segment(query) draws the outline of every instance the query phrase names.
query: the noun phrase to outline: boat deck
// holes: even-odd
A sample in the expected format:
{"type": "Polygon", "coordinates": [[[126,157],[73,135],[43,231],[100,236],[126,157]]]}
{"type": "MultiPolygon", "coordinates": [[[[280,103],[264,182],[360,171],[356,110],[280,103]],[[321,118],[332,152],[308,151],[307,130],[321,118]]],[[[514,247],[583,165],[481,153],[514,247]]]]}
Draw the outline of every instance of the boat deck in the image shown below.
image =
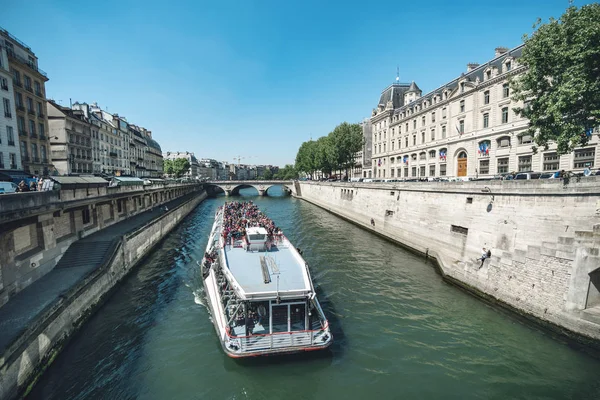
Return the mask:
{"type": "Polygon", "coordinates": [[[239,247],[225,246],[225,253],[229,269],[243,290],[248,294],[255,294],[268,292],[305,291],[310,291],[311,287],[305,265],[295,253],[295,249],[281,245],[272,247],[269,252],[251,252],[239,247]],[[267,276],[270,282],[265,284],[265,276],[264,267],[269,270],[267,276]]]}

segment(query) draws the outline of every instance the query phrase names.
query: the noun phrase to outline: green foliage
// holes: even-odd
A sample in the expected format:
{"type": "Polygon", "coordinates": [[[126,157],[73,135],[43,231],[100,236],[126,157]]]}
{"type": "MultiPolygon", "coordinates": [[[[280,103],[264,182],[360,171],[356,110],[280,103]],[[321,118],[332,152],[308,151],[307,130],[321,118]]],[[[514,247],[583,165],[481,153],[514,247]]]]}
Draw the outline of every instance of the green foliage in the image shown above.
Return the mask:
{"type": "Polygon", "coordinates": [[[178,158],[174,160],[165,159],[163,163],[164,172],[168,175],[177,177],[178,178],[185,174],[190,168],[190,164],[188,160],[184,158],[178,158]]]}
{"type": "Polygon", "coordinates": [[[164,173],[167,175],[172,175],[173,173],[173,161],[168,159],[166,159],[163,161],[163,165],[164,173]]]}
{"type": "Polygon", "coordinates": [[[274,179],[273,178],[273,173],[269,168],[265,169],[265,170],[261,179],[268,180],[274,179]]]}
{"type": "Polygon", "coordinates": [[[336,127],[328,136],[324,136],[315,141],[309,141],[302,143],[296,157],[296,163],[295,165],[296,175],[301,172],[305,173],[312,178],[315,171],[321,171],[326,174],[330,174],[336,170],[347,169],[353,167],[355,154],[361,150],[364,144],[364,140],[361,126],[358,124],[351,124],[344,122],[336,127]]]}
{"type": "Polygon", "coordinates": [[[280,180],[290,180],[297,179],[298,177],[298,173],[293,165],[287,164],[284,168],[280,168],[278,173],[274,174],[273,179],[280,180]]]}
{"type": "Polygon", "coordinates": [[[587,144],[589,138],[585,132],[600,123],[600,4],[596,3],[577,8],[573,6],[568,8],[559,20],[552,19],[546,24],[542,24],[538,21],[534,27],[538,29],[530,37],[524,36],[525,47],[519,62],[529,68],[513,82],[514,100],[527,102],[527,106],[514,109],[516,113],[529,119],[528,133],[534,135],[536,144],[547,150],[550,141],[556,142],[558,154],[570,153],[574,148],[587,144]]]}

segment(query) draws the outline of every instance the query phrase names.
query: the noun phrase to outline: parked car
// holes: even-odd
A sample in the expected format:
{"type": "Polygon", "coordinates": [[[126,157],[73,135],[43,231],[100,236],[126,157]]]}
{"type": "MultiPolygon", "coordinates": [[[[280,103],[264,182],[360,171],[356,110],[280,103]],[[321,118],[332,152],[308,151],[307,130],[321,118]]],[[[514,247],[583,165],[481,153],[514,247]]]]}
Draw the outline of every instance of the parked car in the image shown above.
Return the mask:
{"type": "Polygon", "coordinates": [[[18,187],[15,183],[11,182],[2,181],[1,183],[0,181],[0,194],[7,193],[14,193],[16,192],[18,187]]]}
{"type": "Polygon", "coordinates": [[[539,179],[554,179],[555,177],[555,173],[545,172],[547,173],[541,173],[539,179]]]}
{"type": "Polygon", "coordinates": [[[524,180],[535,179],[539,179],[541,175],[540,173],[528,172],[522,172],[524,173],[519,173],[515,175],[514,179],[517,180],[524,180]]]}

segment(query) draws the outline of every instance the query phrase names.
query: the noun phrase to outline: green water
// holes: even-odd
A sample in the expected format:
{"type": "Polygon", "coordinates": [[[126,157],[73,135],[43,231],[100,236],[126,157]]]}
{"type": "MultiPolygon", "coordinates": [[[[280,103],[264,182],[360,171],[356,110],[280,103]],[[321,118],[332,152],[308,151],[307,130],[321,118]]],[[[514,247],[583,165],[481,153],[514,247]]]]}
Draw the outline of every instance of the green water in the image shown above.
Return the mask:
{"type": "Polygon", "coordinates": [[[206,200],[123,282],[108,301],[70,342],[34,388],[29,399],[409,399],[489,399],[600,398],[600,361],[588,355],[586,351],[492,307],[445,283],[432,267],[421,258],[364,231],[308,203],[288,197],[252,197],[252,190],[244,190],[245,199],[251,198],[280,226],[309,262],[322,304],[332,326],[335,339],[330,351],[297,356],[236,361],[225,357],[218,342],[202,297],[201,283],[195,261],[202,256],[216,207],[225,201],[224,197],[206,200]]]}

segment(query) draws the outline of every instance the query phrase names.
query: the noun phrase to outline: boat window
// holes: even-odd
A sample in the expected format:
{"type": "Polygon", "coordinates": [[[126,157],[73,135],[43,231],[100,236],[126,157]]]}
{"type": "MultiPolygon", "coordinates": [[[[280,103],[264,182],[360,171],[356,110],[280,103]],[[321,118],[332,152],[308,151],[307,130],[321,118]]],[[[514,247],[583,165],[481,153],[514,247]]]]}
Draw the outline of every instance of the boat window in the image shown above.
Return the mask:
{"type": "Polygon", "coordinates": [[[305,310],[305,304],[290,304],[290,331],[302,331],[306,329],[305,310]]]}
{"type": "Polygon", "coordinates": [[[281,305],[272,305],[272,333],[283,332],[288,332],[288,304],[283,304],[281,305]]]}
{"type": "Polygon", "coordinates": [[[249,234],[249,239],[252,241],[264,241],[265,239],[265,235],[263,234],[249,234]]]}

